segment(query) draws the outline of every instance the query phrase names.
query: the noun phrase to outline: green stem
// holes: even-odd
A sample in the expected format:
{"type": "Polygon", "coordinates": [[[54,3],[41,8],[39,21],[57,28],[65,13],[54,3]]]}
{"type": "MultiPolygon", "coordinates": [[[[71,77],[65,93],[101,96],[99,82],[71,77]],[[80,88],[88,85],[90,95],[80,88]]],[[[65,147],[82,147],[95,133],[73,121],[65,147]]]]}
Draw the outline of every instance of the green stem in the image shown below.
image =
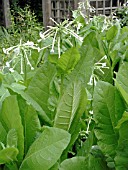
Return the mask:
{"type": "Polygon", "coordinates": [[[24,82],[25,86],[27,83],[27,64],[25,58],[23,53],[23,55],[24,67],[24,82]]]}

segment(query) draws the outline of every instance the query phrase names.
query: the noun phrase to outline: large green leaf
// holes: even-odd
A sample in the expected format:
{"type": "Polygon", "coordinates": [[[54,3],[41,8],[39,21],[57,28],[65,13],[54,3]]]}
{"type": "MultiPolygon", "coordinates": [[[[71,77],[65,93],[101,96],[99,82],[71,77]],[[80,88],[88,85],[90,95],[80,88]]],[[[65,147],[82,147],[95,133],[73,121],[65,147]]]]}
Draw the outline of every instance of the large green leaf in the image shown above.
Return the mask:
{"type": "Polygon", "coordinates": [[[106,164],[106,163],[102,158],[98,157],[94,157],[93,155],[89,154],[88,157],[81,157],[83,156],[76,157],[72,157],[74,158],[64,160],[61,164],[59,170],[109,170],[109,169],[106,164]]]}
{"type": "Polygon", "coordinates": [[[61,129],[45,127],[44,131],[43,132],[40,136],[31,146],[22,164],[21,165],[20,170],[29,170],[27,169],[36,170],[34,169],[43,170],[47,170],[53,166],[57,161],[60,157],[63,151],[67,146],[70,140],[70,134],[67,132],[61,129]]]}
{"type": "Polygon", "coordinates": [[[127,132],[128,126],[128,121],[127,121],[123,123],[122,124],[119,130],[119,138],[117,152],[117,156],[115,158],[116,170],[127,170],[128,168],[128,130],[127,132]]]}
{"type": "Polygon", "coordinates": [[[96,157],[90,154],[88,159],[86,160],[86,164],[88,164],[88,169],[86,170],[109,170],[109,168],[108,168],[106,163],[103,157],[96,157]]]}
{"type": "Polygon", "coordinates": [[[41,129],[41,127],[37,113],[33,107],[31,106],[27,106],[27,109],[25,113],[24,114],[24,128],[25,144],[25,154],[29,148],[36,138],[38,134],[41,129]]]}
{"type": "Polygon", "coordinates": [[[37,72],[31,81],[28,87],[27,94],[40,105],[46,114],[50,117],[50,112],[48,108],[48,101],[50,94],[50,83],[52,82],[54,77],[56,73],[56,69],[55,69],[54,65],[53,65],[49,63],[46,63],[42,65],[42,66],[37,72]]]}
{"type": "Polygon", "coordinates": [[[113,39],[114,39],[114,38],[117,34],[117,32],[118,30],[116,25],[111,26],[113,27],[109,27],[111,28],[107,31],[106,38],[109,42],[110,41],[113,39]]]}
{"type": "Polygon", "coordinates": [[[46,122],[51,125],[51,121],[49,117],[47,115],[43,110],[39,104],[31,97],[26,93],[24,91],[18,90],[15,88],[11,86],[6,85],[6,87],[10,90],[11,90],[16,93],[20,95],[23,99],[25,99],[28,104],[32,106],[33,106],[33,107],[37,112],[38,110],[38,114],[42,120],[46,122]]]}
{"type": "Polygon", "coordinates": [[[8,147],[10,148],[6,148],[0,151],[0,164],[4,164],[9,163],[13,161],[14,161],[18,160],[16,158],[18,154],[18,149],[14,147],[8,147]]]}
{"type": "Polygon", "coordinates": [[[98,140],[98,144],[105,155],[115,155],[115,150],[117,146],[118,139],[115,128],[117,124],[119,118],[123,113],[125,108],[122,100],[121,100],[119,95],[117,95],[117,92],[115,88],[111,84],[104,82],[98,82],[94,92],[94,101],[93,103],[94,117],[96,124],[95,133],[98,140]],[[120,116],[116,116],[119,112],[120,116]]]}
{"type": "Polygon", "coordinates": [[[124,63],[123,63],[119,69],[119,72],[117,74],[116,80],[120,86],[124,89],[125,92],[128,93],[128,63],[126,62],[124,63]]]}
{"type": "Polygon", "coordinates": [[[17,143],[19,152],[18,157],[19,160],[22,160],[24,152],[24,141],[23,128],[20,115],[18,103],[17,98],[16,96],[11,96],[7,97],[4,101],[2,106],[2,110],[0,114],[0,118],[3,126],[7,132],[11,129],[15,129],[17,133],[18,138],[18,142],[17,143]]]}
{"type": "Polygon", "coordinates": [[[84,38],[82,46],[83,45],[84,46],[85,45],[89,46],[87,45],[91,46],[90,45],[95,48],[99,48],[98,40],[97,39],[96,32],[94,31],[92,31],[84,38]]]}
{"type": "Polygon", "coordinates": [[[127,87],[128,81],[128,63],[126,62],[127,63],[123,63],[120,68],[118,74],[117,72],[117,76],[115,82],[116,86],[120,92],[127,104],[128,104],[128,85],[127,87]]]}
{"type": "Polygon", "coordinates": [[[81,57],[79,61],[72,72],[71,73],[71,74],[67,76],[67,78],[66,85],[69,82],[76,80],[81,80],[79,81],[83,82],[86,86],[88,82],[89,83],[90,78],[92,74],[94,67],[94,51],[92,47],[90,46],[82,46],[80,49],[80,53],[81,57]]]}
{"type": "Polygon", "coordinates": [[[87,170],[87,164],[85,162],[85,157],[73,157],[75,158],[67,159],[61,163],[59,170],[87,170]]]}
{"type": "MultiPolygon", "coordinates": [[[[66,90],[65,90],[63,95],[60,100],[58,105],[56,114],[54,122],[54,127],[60,128],[62,129],[69,130],[72,124],[72,122],[73,122],[77,112],[80,104],[82,94],[83,90],[82,85],[80,82],[76,82],[69,84],[69,85],[66,90]]],[[[79,114],[81,116],[82,112],[83,114],[83,109],[79,114]]],[[[86,108],[84,107],[83,107],[84,109],[86,108]]],[[[86,107],[86,102],[85,105],[86,107]]],[[[86,94],[85,92],[84,94],[86,94]]],[[[77,121],[76,123],[78,123],[77,121]]]]}
{"type": "Polygon", "coordinates": [[[58,61],[57,66],[63,71],[61,72],[67,73],[73,70],[73,69],[77,63],[80,58],[80,55],[78,50],[76,50],[78,49],[74,47],[72,48],[71,48],[63,54],[62,55],[60,59],[58,61]]]}

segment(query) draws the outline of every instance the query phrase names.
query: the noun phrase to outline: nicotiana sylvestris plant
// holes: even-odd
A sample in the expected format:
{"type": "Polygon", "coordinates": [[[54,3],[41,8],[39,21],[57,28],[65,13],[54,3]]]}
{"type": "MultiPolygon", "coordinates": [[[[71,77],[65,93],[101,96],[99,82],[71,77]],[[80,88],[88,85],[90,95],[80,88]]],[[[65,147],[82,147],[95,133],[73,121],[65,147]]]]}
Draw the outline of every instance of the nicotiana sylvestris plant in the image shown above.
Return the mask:
{"type": "MultiPolygon", "coordinates": [[[[6,53],[13,54],[13,51],[19,54],[17,50],[25,50],[22,56],[14,55],[10,58],[6,64],[9,68],[13,68],[8,75],[4,72],[0,74],[0,165],[2,170],[43,170],[87,170],[93,169],[96,170],[128,170],[128,135],[127,131],[128,127],[128,90],[127,86],[128,82],[128,48],[127,44],[128,40],[128,31],[127,27],[121,29],[118,25],[114,25],[107,30],[106,29],[101,33],[96,29],[92,30],[89,26],[90,30],[84,36],[83,42],[78,46],[74,46],[66,49],[60,57],[57,56],[56,62],[52,63],[46,55],[47,59],[38,66],[34,67],[31,56],[30,49],[39,51],[48,46],[39,47],[31,42],[23,43],[21,41],[20,47],[16,46],[12,49],[4,50],[6,53]],[[19,62],[20,67],[19,73],[21,73],[21,59],[22,57],[30,70],[35,68],[34,73],[29,80],[29,83],[24,85],[20,83],[19,79],[17,78],[18,74],[14,74],[19,62]],[[15,66],[15,58],[18,62],[15,66]]],[[[58,36],[59,32],[53,31],[52,37],[52,43],[55,35],[58,36]]],[[[55,41],[54,48],[59,45],[55,41]]],[[[25,75],[25,70],[22,71],[25,75]]]]}

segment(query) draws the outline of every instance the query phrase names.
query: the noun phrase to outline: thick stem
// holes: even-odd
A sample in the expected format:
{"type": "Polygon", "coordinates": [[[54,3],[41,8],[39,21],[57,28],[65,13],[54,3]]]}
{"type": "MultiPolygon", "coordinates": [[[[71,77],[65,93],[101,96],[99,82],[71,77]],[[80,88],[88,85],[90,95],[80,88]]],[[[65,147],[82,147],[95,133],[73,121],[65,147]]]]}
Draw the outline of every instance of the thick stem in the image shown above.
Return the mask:
{"type": "Polygon", "coordinates": [[[27,82],[27,62],[24,55],[25,55],[23,50],[23,59],[24,67],[23,65],[24,71],[24,83],[26,86],[27,82]]]}

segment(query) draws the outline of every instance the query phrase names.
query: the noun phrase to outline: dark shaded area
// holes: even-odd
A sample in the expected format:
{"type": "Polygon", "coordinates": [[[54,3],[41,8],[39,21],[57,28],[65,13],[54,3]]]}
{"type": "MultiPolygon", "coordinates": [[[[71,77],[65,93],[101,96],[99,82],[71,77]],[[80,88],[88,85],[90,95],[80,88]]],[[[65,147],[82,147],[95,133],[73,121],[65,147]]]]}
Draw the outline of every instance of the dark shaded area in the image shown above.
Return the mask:
{"type": "Polygon", "coordinates": [[[41,21],[42,23],[42,0],[21,0],[23,1],[19,0],[10,0],[11,9],[16,10],[17,9],[17,5],[18,6],[23,9],[26,5],[29,5],[32,12],[33,10],[34,12],[37,17],[38,21],[41,21]]]}
{"type": "MultiPolygon", "coordinates": [[[[117,6],[117,2],[118,4],[117,0],[113,0],[113,6],[117,6]]],[[[118,2],[122,4],[120,5],[123,5],[124,1],[125,0],[121,0],[118,2]]]]}

